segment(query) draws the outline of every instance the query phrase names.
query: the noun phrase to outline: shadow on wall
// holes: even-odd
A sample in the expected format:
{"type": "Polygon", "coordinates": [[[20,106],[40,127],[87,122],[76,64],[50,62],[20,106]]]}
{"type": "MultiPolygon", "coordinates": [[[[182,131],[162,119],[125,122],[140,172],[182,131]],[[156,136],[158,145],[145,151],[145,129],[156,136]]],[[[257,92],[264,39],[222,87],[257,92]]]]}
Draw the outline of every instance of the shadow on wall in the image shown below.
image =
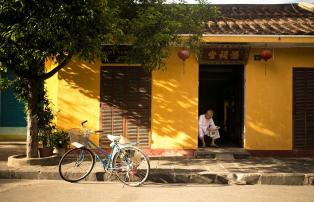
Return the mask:
{"type": "Polygon", "coordinates": [[[197,124],[198,120],[198,90],[197,86],[198,82],[198,70],[197,63],[193,57],[184,62],[179,59],[176,54],[172,54],[167,63],[167,69],[163,73],[162,71],[154,72],[153,85],[153,106],[152,111],[153,123],[153,148],[167,148],[190,149],[197,149],[198,134],[197,136],[198,130],[197,124]]]}
{"type": "Polygon", "coordinates": [[[288,148],[283,148],[288,144],[289,140],[282,135],[279,131],[284,131],[284,130],[286,126],[282,123],[278,123],[278,125],[276,129],[274,129],[270,127],[259,121],[254,120],[249,116],[247,116],[246,127],[247,127],[246,134],[246,141],[250,143],[247,145],[247,149],[251,149],[252,147],[255,149],[260,149],[264,150],[271,149],[286,149],[288,148]]]}
{"type": "Polygon", "coordinates": [[[99,84],[99,68],[100,64],[96,63],[90,63],[81,61],[77,59],[74,59],[70,64],[70,65],[60,71],[59,76],[59,80],[64,80],[67,84],[69,87],[70,85],[72,89],[74,89],[86,97],[99,100],[99,93],[97,85],[99,84]]]}
{"type": "Polygon", "coordinates": [[[84,62],[75,58],[71,62],[68,66],[59,71],[58,76],[59,83],[58,84],[58,101],[57,105],[59,112],[57,115],[57,122],[58,126],[66,129],[79,127],[79,123],[84,120],[88,120],[88,127],[95,129],[99,128],[99,98],[100,100],[99,91],[99,71],[100,63],[98,62],[92,63],[84,62]]]}

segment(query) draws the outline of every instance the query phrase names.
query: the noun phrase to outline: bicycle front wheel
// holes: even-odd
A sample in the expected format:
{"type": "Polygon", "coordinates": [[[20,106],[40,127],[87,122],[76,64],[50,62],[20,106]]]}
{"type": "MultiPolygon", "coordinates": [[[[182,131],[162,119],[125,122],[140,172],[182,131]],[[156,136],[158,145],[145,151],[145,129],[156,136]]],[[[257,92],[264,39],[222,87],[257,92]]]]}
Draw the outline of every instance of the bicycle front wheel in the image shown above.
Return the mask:
{"type": "Polygon", "coordinates": [[[135,147],[124,147],[126,148],[122,148],[114,157],[113,160],[112,167],[118,179],[125,184],[131,186],[139,186],[143,184],[145,182],[149,175],[150,169],[150,165],[148,157],[144,154],[144,152],[139,149],[135,147]]]}
{"type": "Polygon", "coordinates": [[[71,150],[70,150],[64,154],[59,163],[59,173],[62,179],[69,182],[76,182],[81,180],[88,176],[92,170],[94,166],[95,162],[95,157],[92,151],[86,148],[75,148],[71,150]]]}

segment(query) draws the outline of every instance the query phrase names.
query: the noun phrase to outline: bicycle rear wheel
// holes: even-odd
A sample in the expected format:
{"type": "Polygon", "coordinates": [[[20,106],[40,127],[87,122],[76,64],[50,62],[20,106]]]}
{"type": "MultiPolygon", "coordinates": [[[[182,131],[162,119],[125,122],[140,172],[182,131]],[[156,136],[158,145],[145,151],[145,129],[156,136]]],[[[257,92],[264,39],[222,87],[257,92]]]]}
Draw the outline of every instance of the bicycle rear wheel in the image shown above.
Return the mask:
{"type": "Polygon", "coordinates": [[[125,147],[120,150],[120,152],[115,155],[113,159],[112,167],[118,179],[125,184],[131,186],[139,186],[143,184],[145,182],[149,175],[150,169],[150,165],[148,157],[146,156],[144,152],[139,149],[135,147],[125,147]]]}
{"type": "Polygon", "coordinates": [[[59,163],[59,173],[62,179],[69,182],[76,182],[81,180],[88,176],[92,170],[94,166],[95,162],[95,157],[92,151],[86,148],[75,148],[71,150],[70,150],[64,154],[59,163]]]}

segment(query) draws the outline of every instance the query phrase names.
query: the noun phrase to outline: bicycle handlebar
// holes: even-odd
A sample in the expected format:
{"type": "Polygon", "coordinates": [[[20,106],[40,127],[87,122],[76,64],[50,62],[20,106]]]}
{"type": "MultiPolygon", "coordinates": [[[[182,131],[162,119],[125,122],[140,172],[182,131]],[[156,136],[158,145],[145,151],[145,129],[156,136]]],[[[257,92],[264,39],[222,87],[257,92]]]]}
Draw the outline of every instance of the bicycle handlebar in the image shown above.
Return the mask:
{"type": "MultiPolygon", "coordinates": [[[[86,132],[88,133],[92,132],[86,128],[85,127],[84,124],[88,122],[87,120],[81,122],[81,127],[85,130],[86,129],[86,132]]],[[[93,131],[93,133],[102,133],[105,131],[103,130],[97,130],[93,131]]]]}
{"type": "Polygon", "coordinates": [[[84,120],[86,121],[81,122],[81,126],[84,126],[85,123],[87,123],[87,120],[84,120]]]}

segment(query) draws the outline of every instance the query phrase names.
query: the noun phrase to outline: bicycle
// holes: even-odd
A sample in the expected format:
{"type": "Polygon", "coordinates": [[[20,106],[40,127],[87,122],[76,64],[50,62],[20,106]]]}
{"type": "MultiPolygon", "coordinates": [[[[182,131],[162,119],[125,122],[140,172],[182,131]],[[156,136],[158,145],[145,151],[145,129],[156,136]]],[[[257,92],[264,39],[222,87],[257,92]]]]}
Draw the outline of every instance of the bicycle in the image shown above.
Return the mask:
{"type": "MultiPolygon", "coordinates": [[[[87,177],[93,169],[97,158],[100,162],[105,171],[109,173],[109,177],[114,173],[120,181],[125,184],[131,186],[140,186],[147,180],[150,170],[150,166],[149,159],[144,152],[135,146],[136,143],[123,144],[119,144],[120,136],[107,135],[107,137],[111,142],[110,146],[111,148],[111,153],[107,153],[88,139],[91,131],[83,125],[88,121],[83,121],[80,126],[83,130],[83,134],[80,136],[82,144],[79,142],[72,142],[71,145],[75,147],[64,154],[60,160],[59,165],[59,173],[62,179],[69,182],[77,182],[87,177]],[[101,156],[91,150],[90,148],[97,149],[106,158],[101,158],[101,156]]],[[[98,130],[93,133],[100,133],[104,131],[98,130]]]]}

